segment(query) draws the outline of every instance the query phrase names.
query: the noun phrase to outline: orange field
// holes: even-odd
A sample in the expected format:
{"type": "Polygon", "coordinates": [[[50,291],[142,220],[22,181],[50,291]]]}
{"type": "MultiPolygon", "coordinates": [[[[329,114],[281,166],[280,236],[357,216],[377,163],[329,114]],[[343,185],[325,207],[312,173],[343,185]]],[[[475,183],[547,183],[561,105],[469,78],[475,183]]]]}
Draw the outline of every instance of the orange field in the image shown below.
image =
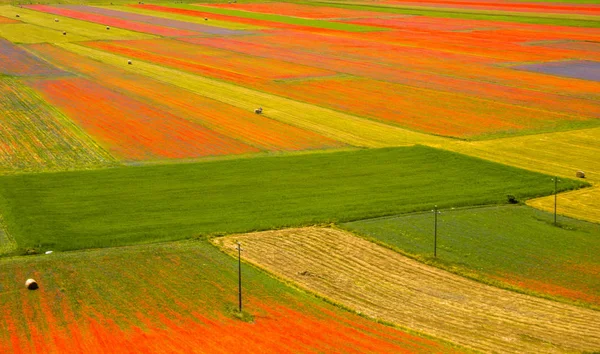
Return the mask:
{"type": "Polygon", "coordinates": [[[175,116],[168,112],[110,90],[89,80],[79,79],[52,80],[36,82],[34,85],[49,101],[63,110],[85,130],[94,137],[113,154],[126,160],[142,160],[150,158],[177,158],[258,152],[258,149],[241,143],[213,132],[201,126],[175,116]]]}

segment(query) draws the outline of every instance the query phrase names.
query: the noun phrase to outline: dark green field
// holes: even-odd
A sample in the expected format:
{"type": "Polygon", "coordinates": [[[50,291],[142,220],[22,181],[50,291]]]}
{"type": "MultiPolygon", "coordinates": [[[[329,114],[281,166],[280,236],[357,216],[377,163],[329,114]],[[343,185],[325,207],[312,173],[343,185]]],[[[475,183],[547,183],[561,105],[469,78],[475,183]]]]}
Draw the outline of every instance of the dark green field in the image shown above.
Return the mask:
{"type": "MultiPolygon", "coordinates": [[[[270,157],[189,164],[119,168],[103,170],[6,176],[0,178],[0,207],[7,229],[22,250],[28,248],[68,250],[173,240],[208,234],[242,232],[323,223],[342,222],[429,209],[435,204],[443,208],[474,205],[506,203],[508,193],[522,199],[551,193],[553,186],[548,176],[428,147],[416,146],[294,156],[270,157]]],[[[583,186],[583,182],[567,180],[560,185],[561,191],[583,186]]]]}
{"type": "MultiPolygon", "coordinates": [[[[559,227],[553,225],[553,215],[527,206],[498,206],[492,207],[444,210],[438,215],[437,264],[460,273],[471,275],[481,273],[488,279],[501,281],[515,286],[600,306],[600,245],[597,240],[600,235],[600,225],[566,218],[558,217],[559,227]]],[[[345,228],[367,236],[432,263],[434,243],[434,217],[432,212],[360,221],[344,224],[345,228]]]]}

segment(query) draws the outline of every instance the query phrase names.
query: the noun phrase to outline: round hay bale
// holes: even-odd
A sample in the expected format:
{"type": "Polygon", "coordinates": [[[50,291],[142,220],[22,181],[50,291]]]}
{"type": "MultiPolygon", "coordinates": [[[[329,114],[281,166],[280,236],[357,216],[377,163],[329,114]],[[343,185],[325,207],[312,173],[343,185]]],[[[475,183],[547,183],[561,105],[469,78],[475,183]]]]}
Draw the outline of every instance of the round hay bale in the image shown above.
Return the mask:
{"type": "Polygon", "coordinates": [[[61,34],[66,35],[67,34],[66,31],[62,31],[64,32],[61,34]]]}
{"type": "Polygon", "coordinates": [[[35,290],[38,289],[38,285],[36,281],[33,279],[27,279],[25,283],[27,289],[31,290],[35,290]]]}
{"type": "Polygon", "coordinates": [[[208,18],[205,18],[205,21],[208,21],[208,18]]]}
{"type": "Polygon", "coordinates": [[[55,22],[59,22],[59,19],[55,18],[54,20],[55,22]]]}
{"type": "Polygon", "coordinates": [[[21,16],[18,14],[16,14],[16,17],[19,18],[21,16]]]}
{"type": "Polygon", "coordinates": [[[108,26],[105,28],[108,30],[110,30],[110,27],[108,26]]]}
{"type": "Polygon", "coordinates": [[[132,61],[130,60],[128,60],[128,65],[132,65],[132,61]]]}
{"type": "Polygon", "coordinates": [[[585,178],[585,174],[584,171],[577,171],[576,173],[576,177],[581,178],[585,178]]]}

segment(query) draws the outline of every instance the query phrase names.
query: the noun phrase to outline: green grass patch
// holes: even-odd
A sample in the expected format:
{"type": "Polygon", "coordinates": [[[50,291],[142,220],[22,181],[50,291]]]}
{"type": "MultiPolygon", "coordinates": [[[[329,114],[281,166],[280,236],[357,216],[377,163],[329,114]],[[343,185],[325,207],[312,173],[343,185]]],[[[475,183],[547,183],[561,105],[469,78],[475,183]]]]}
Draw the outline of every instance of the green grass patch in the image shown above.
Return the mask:
{"type": "Polygon", "coordinates": [[[353,32],[386,31],[387,29],[371,26],[357,25],[344,23],[325,21],[327,20],[310,19],[272,14],[255,13],[253,12],[229,9],[204,6],[200,4],[191,5],[173,4],[169,4],[165,6],[176,8],[199,11],[242,18],[275,22],[301,26],[353,32]]]}
{"type": "Polygon", "coordinates": [[[600,245],[598,241],[600,225],[562,217],[558,219],[558,226],[553,226],[553,215],[527,206],[498,206],[492,207],[444,210],[438,215],[437,234],[437,260],[433,261],[434,237],[434,216],[432,212],[419,213],[395,217],[366,220],[343,224],[344,228],[360,233],[424,260],[467,275],[482,275],[488,279],[505,282],[510,285],[545,294],[600,306],[600,245]]]}
{"type": "MultiPolygon", "coordinates": [[[[292,156],[280,156],[174,165],[123,167],[105,170],[6,176],[0,178],[0,209],[7,229],[21,249],[30,248],[68,250],[182,239],[199,235],[254,231],[322,223],[341,222],[430,209],[435,203],[441,207],[453,207],[506,202],[506,195],[511,194],[520,199],[549,194],[553,190],[548,176],[428,147],[415,146],[292,156]]],[[[584,186],[584,182],[566,180],[559,185],[563,190],[584,186]]]]}
{"type": "Polygon", "coordinates": [[[402,7],[402,4],[391,6],[387,5],[355,4],[348,4],[344,3],[323,1],[315,3],[305,3],[310,5],[336,7],[347,9],[359,10],[376,11],[384,13],[404,14],[446,18],[450,18],[476,20],[497,21],[563,26],[584,27],[596,28],[600,27],[600,19],[596,19],[592,16],[574,15],[546,14],[539,13],[531,14],[524,14],[512,12],[493,11],[458,9],[445,8],[445,9],[402,7]]]}

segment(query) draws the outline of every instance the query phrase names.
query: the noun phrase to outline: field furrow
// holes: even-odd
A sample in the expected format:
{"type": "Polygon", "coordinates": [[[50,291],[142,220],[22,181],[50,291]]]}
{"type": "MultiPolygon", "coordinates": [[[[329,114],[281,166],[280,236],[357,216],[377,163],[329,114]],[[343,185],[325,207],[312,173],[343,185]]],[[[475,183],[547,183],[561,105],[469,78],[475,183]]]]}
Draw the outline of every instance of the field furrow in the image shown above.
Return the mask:
{"type": "Polygon", "coordinates": [[[0,168],[7,171],[53,169],[68,169],[110,165],[115,163],[112,157],[92,140],[78,127],[62,114],[43,100],[39,95],[19,81],[12,79],[2,78],[0,82],[0,111],[2,115],[0,122],[0,168]]]}
{"type": "Polygon", "coordinates": [[[578,350],[593,350],[600,345],[600,312],[557,303],[487,286],[425,265],[345,232],[333,229],[306,228],[263,232],[217,238],[212,241],[229,252],[234,250],[235,242],[242,242],[244,259],[320,295],[372,317],[428,333],[478,350],[519,353],[525,352],[551,353],[578,350]]]}

